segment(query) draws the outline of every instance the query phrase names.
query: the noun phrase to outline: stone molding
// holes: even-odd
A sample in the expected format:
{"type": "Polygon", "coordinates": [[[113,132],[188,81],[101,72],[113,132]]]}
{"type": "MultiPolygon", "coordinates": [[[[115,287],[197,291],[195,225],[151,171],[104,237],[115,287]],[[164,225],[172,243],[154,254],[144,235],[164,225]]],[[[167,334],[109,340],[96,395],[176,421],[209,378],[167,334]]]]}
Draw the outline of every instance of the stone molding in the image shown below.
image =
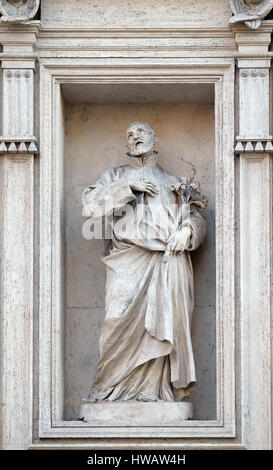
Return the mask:
{"type": "Polygon", "coordinates": [[[270,140],[264,139],[265,140],[259,139],[253,139],[251,140],[247,139],[243,139],[237,138],[237,142],[235,146],[235,154],[238,155],[244,153],[273,153],[273,144],[272,137],[270,140]]]}
{"type": "Polygon", "coordinates": [[[36,139],[35,138],[27,140],[10,140],[3,138],[0,137],[0,154],[37,154],[38,152],[36,144],[36,139]]]}

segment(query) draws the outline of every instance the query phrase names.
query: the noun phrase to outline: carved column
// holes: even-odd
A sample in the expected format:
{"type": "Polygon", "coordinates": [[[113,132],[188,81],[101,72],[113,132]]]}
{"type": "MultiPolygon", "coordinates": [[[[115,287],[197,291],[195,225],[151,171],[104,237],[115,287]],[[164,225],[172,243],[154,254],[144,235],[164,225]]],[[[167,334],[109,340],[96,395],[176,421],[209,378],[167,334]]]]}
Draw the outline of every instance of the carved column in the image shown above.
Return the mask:
{"type": "Polygon", "coordinates": [[[271,171],[272,139],[270,132],[270,98],[269,77],[271,60],[267,50],[271,40],[270,31],[263,27],[258,31],[252,32],[242,29],[234,33],[239,52],[238,60],[239,88],[239,133],[235,150],[236,154],[240,155],[240,283],[241,317],[241,378],[245,392],[242,397],[242,405],[241,412],[243,417],[242,438],[249,449],[271,449],[271,383],[270,326],[271,226],[271,193],[272,175],[271,171]]]}
{"type": "Polygon", "coordinates": [[[35,40],[35,31],[28,32],[24,29],[7,27],[5,31],[1,28],[0,41],[3,45],[2,64],[2,98],[1,109],[2,135],[0,139],[0,153],[2,182],[1,195],[2,220],[1,231],[2,258],[1,264],[1,417],[0,444],[3,449],[22,449],[27,448],[32,439],[32,402],[33,334],[33,223],[34,219],[33,210],[34,195],[33,190],[33,181],[34,155],[37,151],[34,133],[34,81],[35,59],[33,51],[35,40]]]}

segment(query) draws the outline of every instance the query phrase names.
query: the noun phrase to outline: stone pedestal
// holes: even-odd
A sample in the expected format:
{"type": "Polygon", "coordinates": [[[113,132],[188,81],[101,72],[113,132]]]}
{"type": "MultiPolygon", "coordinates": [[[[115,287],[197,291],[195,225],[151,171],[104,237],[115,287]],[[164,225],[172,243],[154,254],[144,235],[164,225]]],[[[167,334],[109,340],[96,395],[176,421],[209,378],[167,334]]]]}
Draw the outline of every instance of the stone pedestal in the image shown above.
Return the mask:
{"type": "Polygon", "coordinates": [[[193,419],[193,404],[189,402],[166,402],[162,401],[156,402],[140,402],[136,401],[92,403],[87,400],[82,400],[80,415],[80,419],[89,424],[95,424],[96,422],[105,423],[105,425],[118,426],[142,425],[143,426],[170,425],[174,426],[179,425],[184,421],[193,419]]]}

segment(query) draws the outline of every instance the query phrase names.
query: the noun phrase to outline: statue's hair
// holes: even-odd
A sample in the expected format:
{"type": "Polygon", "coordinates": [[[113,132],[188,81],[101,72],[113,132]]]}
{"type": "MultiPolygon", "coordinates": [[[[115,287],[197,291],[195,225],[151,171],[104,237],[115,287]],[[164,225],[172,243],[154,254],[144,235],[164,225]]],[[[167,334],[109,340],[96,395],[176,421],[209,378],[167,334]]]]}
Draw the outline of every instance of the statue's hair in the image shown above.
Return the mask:
{"type": "Polygon", "coordinates": [[[134,125],[138,125],[140,124],[144,126],[145,126],[145,127],[149,133],[153,135],[155,138],[155,133],[153,129],[150,126],[150,125],[145,122],[138,121],[134,121],[136,122],[133,122],[129,125],[127,130],[134,125]]]}

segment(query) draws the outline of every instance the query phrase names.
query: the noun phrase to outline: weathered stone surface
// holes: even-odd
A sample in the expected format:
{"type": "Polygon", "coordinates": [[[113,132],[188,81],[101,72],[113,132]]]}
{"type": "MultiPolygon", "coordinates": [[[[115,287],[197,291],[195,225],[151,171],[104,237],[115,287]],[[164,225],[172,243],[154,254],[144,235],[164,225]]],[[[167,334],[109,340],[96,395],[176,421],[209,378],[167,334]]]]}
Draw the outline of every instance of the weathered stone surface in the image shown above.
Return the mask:
{"type": "Polygon", "coordinates": [[[48,0],[42,2],[42,23],[48,27],[87,27],[96,28],[129,27],[137,28],[154,27],[178,27],[182,24],[193,25],[202,25],[227,26],[230,15],[230,8],[228,0],[209,0],[205,1],[201,0],[173,0],[153,0],[148,2],[141,0],[132,1],[116,0],[100,0],[99,2],[95,0],[88,0],[84,2],[79,2],[76,0],[48,0]]]}
{"type": "Polygon", "coordinates": [[[181,422],[191,419],[193,416],[193,404],[188,402],[180,403],[171,403],[163,402],[153,403],[123,402],[119,402],[118,404],[110,403],[89,403],[87,399],[82,401],[80,416],[83,421],[94,425],[97,421],[107,426],[111,421],[116,426],[121,425],[132,426],[138,425],[147,426],[153,426],[165,424],[166,425],[181,425],[181,422]]]}

